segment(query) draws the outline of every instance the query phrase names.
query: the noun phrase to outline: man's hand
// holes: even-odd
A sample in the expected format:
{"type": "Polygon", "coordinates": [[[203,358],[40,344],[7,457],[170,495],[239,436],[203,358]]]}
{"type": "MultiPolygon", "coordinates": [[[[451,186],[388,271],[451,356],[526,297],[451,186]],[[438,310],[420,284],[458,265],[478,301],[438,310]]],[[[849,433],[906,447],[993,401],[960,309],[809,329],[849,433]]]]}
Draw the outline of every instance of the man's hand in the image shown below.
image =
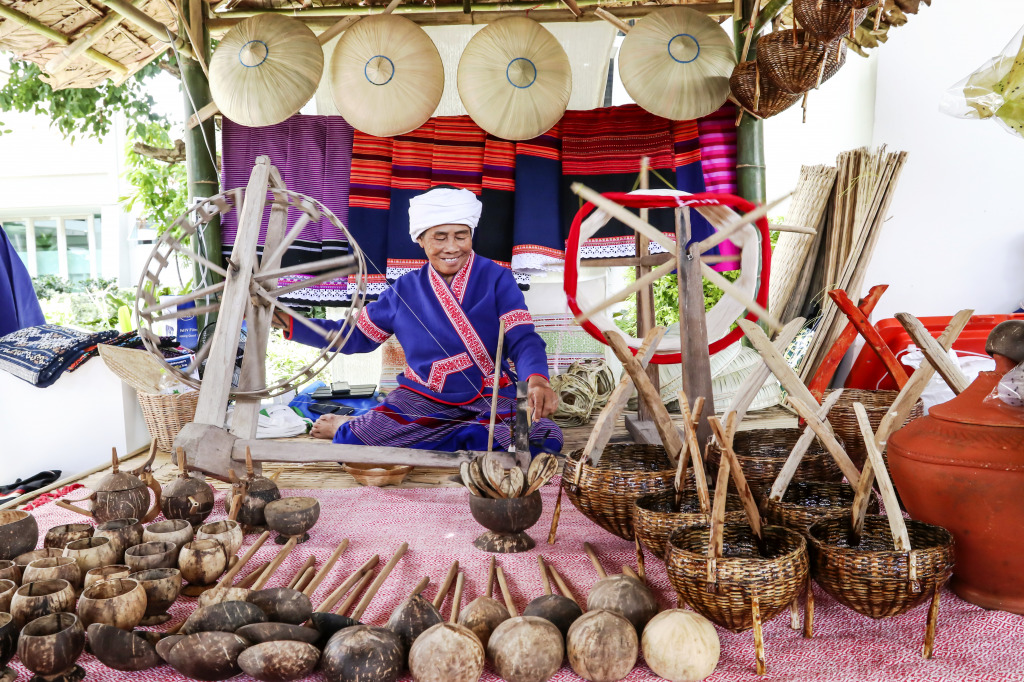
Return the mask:
{"type": "Polygon", "coordinates": [[[535,376],[529,377],[528,384],[528,404],[530,408],[534,419],[550,417],[555,411],[558,405],[559,400],[558,396],[551,388],[548,380],[540,376],[535,376]]]}

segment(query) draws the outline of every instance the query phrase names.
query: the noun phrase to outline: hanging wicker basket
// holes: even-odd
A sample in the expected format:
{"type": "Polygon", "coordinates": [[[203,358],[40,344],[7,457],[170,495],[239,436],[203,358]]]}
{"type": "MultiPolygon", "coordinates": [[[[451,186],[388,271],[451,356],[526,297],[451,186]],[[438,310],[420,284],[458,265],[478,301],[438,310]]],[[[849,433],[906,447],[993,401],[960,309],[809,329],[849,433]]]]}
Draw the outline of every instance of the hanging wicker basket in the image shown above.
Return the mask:
{"type": "Polygon", "coordinates": [[[795,95],[782,90],[766,79],[761,77],[756,61],[747,61],[739,64],[734,70],[730,80],[731,93],[743,109],[760,119],[772,117],[793,106],[799,99],[799,95],[795,95]]]}
{"type": "Polygon", "coordinates": [[[199,391],[188,391],[183,393],[173,394],[155,394],[139,392],[137,394],[144,420],[152,438],[157,442],[158,449],[165,452],[172,452],[174,439],[184,425],[194,420],[199,395],[199,391]]]}
{"type": "Polygon", "coordinates": [[[633,444],[607,445],[597,466],[579,462],[584,450],[577,450],[567,454],[562,479],[562,486],[572,504],[588,518],[609,532],[630,541],[634,541],[633,504],[635,499],[644,495],[674,490],[673,484],[675,471],[662,446],[633,444]],[[580,466],[579,476],[577,482],[577,470],[580,466]]]}
{"type": "MultiPolygon", "coordinates": [[[[710,516],[701,512],[697,492],[691,488],[684,491],[678,506],[675,501],[675,493],[671,491],[656,493],[638,498],[634,501],[633,520],[636,536],[644,546],[661,559],[667,560],[667,537],[676,528],[697,525],[709,525],[710,516]]],[[[743,523],[745,518],[741,500],[737,495],[730,493],[727,498],[725,519],[727,523],[743,523]]]]}
{"type": "Polygon", "coordinates": [[[758,39],[756,61],[763,76],[783,91],[798,95],[813,89],[833,76],[845,64],[846,47],[844,42],[827,43],[818,41],[801,28],[770,33],[758,39]]]}
{"type": "MultiPolygon", "coordinates": [[[[881,390],[873,391],[858,389],[846,389],[830,413],[830,421],[838,438],[848,444],[847,453],[858,469],[862,468],[867,455],[853,408],[853,403],[860,402],[865,407],[872,430],[877,432],[882,419],[898,395],[898,391],[881,390]]],[[[918,401],[911,411],[908,421],[923,416],[924,410],[923,402],[918,401]]],[[[826,391],[825,396],[829,395],[833,391],[826,391]]]]}
{"type": "Polygon", "coordinates": [[[867,17],[868,8],[858,9],[851,0],[793,0],[793,12],[796,19],[807,32],[816,39],[823,42],[831,42],[839,39],[848,34],[867,17]]]}
{"type": "MultiPolygon", "coordinates": [[[[820,520],[827,519],[849,517],[855,496],[855,490],[847,483],[837,482],[801,481],[791,483],[780,501],[766,497],[763,506],[766,519],[770,523],[787,527],[806,535],[810,525],[820,520]]],[[[873,493],[867,510],[871,513],[877,513],[879,507],[877,497],[873,493]]]]}

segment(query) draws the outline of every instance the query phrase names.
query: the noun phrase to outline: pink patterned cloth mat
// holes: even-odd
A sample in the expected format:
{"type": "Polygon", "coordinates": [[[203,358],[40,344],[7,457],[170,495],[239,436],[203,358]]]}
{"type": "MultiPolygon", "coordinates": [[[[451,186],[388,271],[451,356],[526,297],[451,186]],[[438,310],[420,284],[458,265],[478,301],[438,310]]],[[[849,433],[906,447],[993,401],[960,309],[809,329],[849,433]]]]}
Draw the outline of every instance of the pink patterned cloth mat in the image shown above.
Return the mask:
{"type": "MultiPolygon", "coordinates": [[[[768,672],[763,678],[755,675],[752,632],[734,634],[718,627],[722,648],[720,664],[710,680],[881,680],[1024,680],[1024,616],[981,609],[957,598],[947,589],[942,596],[934,659],[920,658],[928,602],[897,618],[875,621],[847,609],[816,587],[815,638],[808,640],[790,628],[788,610],[764,626],[768,672]]],[[[430,576],[431,584],[423,594],[432,599],[451,562],[457,559],[465,575],[464,605],[484,591],[489,555],[474,548],[472,541],[484,530],[471,517],[465,490],[453,488],[393,489],[360,488],[343,490],[287,490],[286,496],[314,496],[321,502],[321,515],[309,541],[296,547],[267,587],[283,586],[312,552],[319,568],[343,538],[350,538],[351,545],[313,597],[316,606],[355,569],[374,554],[380,554],[382,566],[404,540],[410,549],[381,588],[362,620],[379,626],[423,576],[430,576]]],[[[597,577],[581,546],[585,540],[593,544],[609,573],[624,563],[636,564],[632,543],[619,539],[596,526],[564,499],[557,541],[553,546],[546,543],[559,478],[543,489],[544,514],[530,532],[539,545],[532,552],[497,556],[507,575],[518,610],[543,592],[535,555],[540,553],[559,570],[582,602],[597,577]]],[[[85,653],[80,660],[91,680],[185,680],[168,665],[139,673],[121,673],[107,668],[85,653]]],[[[664,609],[677,606],[663,563],[647,554],[647,578],[664,609]]],[[[51,502],[34,510],[42,536],[51,526],[83,520],[81,516],[61,509],[51,502]]],[[[193,599],[181,596],[171,611],[173,619],[159,630],[179,622],[196,607],[193,599]]],[[[273,558],[280,548],[270,539],[249,564],[253,567],[273,558]]],[[[640,659],[627,681],[658,680],[640,659]]],[[[566,664],[553,680],[579,680],[566,664]]],[[[223,493],[218,493],[217,508],[209,520],[224,518],[223,493]]],[[[31,676],[16,660],[11,664],[24,682],[31,676]]],[[[488,664],[482,680],[500,680],[488,664]]],[[[448,617],[450,596],[441,610],[448,617]]],[[[249,534],[246,547],[257,537],[249,534]]]]}

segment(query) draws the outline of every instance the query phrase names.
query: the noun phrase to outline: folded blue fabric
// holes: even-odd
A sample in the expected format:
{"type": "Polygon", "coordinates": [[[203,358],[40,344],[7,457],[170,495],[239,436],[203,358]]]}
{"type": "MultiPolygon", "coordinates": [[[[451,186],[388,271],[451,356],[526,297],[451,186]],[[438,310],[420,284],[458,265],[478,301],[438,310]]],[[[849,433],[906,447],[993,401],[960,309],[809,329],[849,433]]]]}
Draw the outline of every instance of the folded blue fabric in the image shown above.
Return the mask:
{"type": "Polygon", "coordinates": [[[67,368],[98,343],[106,342],[118,336],[118,332],[113,330],[93,333],[57,325],[45,324],[21,329],[0,338],[0,368],[38,387],[46,387],[54,383],[67,368]]]}

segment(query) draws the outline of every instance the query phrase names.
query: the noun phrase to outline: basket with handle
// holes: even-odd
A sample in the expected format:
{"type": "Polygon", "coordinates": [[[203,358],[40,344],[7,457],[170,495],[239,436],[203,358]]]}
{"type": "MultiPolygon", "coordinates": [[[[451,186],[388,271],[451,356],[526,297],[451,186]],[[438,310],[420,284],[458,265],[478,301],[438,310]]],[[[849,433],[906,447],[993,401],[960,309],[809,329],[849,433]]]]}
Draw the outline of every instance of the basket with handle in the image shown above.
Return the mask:
{"type": "Polygon", "coordinates": [[[816,40],[807,32],[802,29],[795,28],[770,33],[758,39],[756,60],[761,73],[777,87],[792,94],[801,94],[815,88],[829,79],[846,63],[846,44],[840,41],[829,43],[816,40]]]}
{"type": "Polygon", "coordinates": [[[804,29],[819,41],[830,42],[837,40],[848,34],[852,34],[857,26],[866,18],[868,11],[867,7],[859,8],[850,0],[793,0],[792,8],[795,18],[804,29]]]}
{"type": "Polygon", "coordinates": [[[721,444],[724,455],[715,486],[716,490],[710,525],[678,527],[669,534],[667,568],[670,581],[680,597],[699,613],[726,629],[737,632],[753,628],[758,675],[765,672],[762,623],[776,616],[794,602],[806,584],[809,570],[806,543],[801,533],[779,526],[763,526],[754,501],[732,448],[732,425],[723,429],[716,417],[708,420],[721,444]],[[747,524],[725,523],[726,495],[731,477],[743,502],[747,524]]]}
{"type": "MultiPolygon", "coordinates": [[[[886,390],[842,389],[842,395],[832,413],[830,420],[839,439],[847,442],[847,451],[856,466],[860,469],[866,460],[867,453],[852,405],[857,402],[862,404],[867,414],[872,430],[877,431],[883,418],[898,395],[898,391],[886,390]]],[[[917,400],[910,412],[910,416],[904,422],[923,416],[924,410],[923,401],[917,400]]],[[[826,391],[826,400],[833,391],[826,391]]]]}
{"type": "Polygon", "coordinates": [[[865,407],[855,402],[854,407],[870,458],[863,469],[852,514],[845,517],[818,521],[809,528],[812,574],[821,586],[841,603],[862,614],[876,619],[898,615],[930,598],[931,602],[926,627],[923,656],[930,659],[933,648],[940,590],[952,573],[954,559],[952,535],[946,529],[914,520],[904,520],[877,444],[878,437],[871,431],[865,407]],[[877,481],[886,509],[886,516],[866,516],[863,496],[870,492],[870,478],[873,474],[877,481]]]}
{"type": "Polygon", "coordinates": [[[799,101],[801,96],[784,91],[762,76],[756,61],[752,60],[737,64],[730,78],[730,89],[736,100],[744,110],[760,119],[765,119],[776,115],[790,108],[799,101]]]}
{"type": "Polygon", "coordinates": [[[194,420],[199,395],[199,391],[187,391],[174,394],[137,393],[144,420],[151,436],[156,442],[159,449],[166,452],[172,452],[174,439],[184,425],[194,420]]]}

